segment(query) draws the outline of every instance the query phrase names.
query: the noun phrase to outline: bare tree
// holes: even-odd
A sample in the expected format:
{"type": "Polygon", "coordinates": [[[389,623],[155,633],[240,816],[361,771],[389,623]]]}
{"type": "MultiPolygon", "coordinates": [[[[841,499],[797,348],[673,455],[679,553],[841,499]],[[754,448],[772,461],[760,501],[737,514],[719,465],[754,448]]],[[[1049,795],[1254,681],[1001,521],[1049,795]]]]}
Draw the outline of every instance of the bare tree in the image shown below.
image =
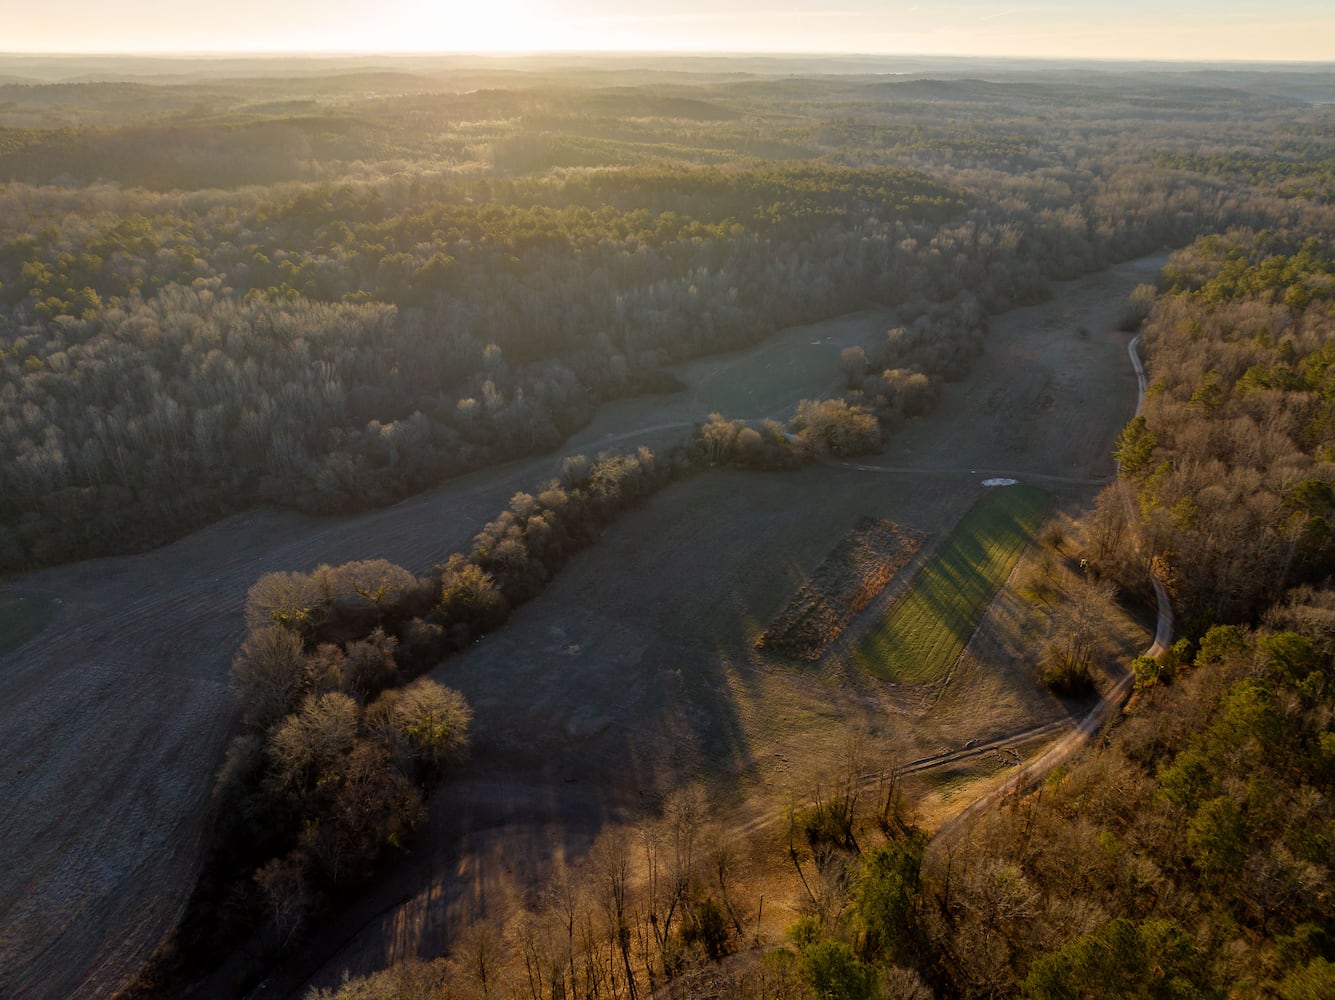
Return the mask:
{"type": "Polygon", "coordinates": [[[1091,667],[1102,649],[1106,648],[1113,623],[1115,588],[1110,581],[1092,579],[1083,573],[1074,578],[1065,595],[1052,609],[1045,651],[1044,681],[1053,688],[1068,693],[1076,693],[1088,689],[1093,683],[1091,667]]]}
{"type": "Polygon", "coordinates": [[[263,575],[248,591],[245,608],[246,625],[253,629],[276,625],[301,633],[306,633],[323,619],[328,607],[330,596],[321,572],[313,574],[275,572],[263,575]]]}
{"type": "Polygon", "coordinates": [[[300,636],[280,626],[272,625],[251,631],[234,657],[231,667],[231,682],[241,703],[243,719],[246,724],[257,729],[267,729],[290,712],[307,685],[306,663],[300,636]]]}
{"type": "Polygon", "coordinates": [[[649,923],[659,959],[659,971],[669,973],[676,944],[672,936],[674,922],[687,903],[697,871],[698,839],[707,809],[703,794],[698,788],[688,787],[679,790],[670,797],[659,820],[646,826],[641,832],[647,874],[646,903],[649,923]]]}
{"type": "Polygon", "coordinates": [[[277,787],[301,797],[322,784],[327,785],[343,771],[347,756],[356,741],[361,711],[356,701],[339,691],[316,696],[307,696],[299,711],[287,717],[270,738],[271,779],[277,787]]]}
{"type": "Polygon", "coordinates": [[[334,600],[341,602],[361,601],[375,612],[377,625],[383,616],[386,606],[392,606],[417,586],[417,578],[406,569],[383,559],[346,563],[330,571],[334,600]]]}
{"type": "MultiPolygon", "coordinates": [[[[631,959],[633,936],[630,890],[630,847],[626,833],[618,829],[608,829],[601,834],[590,850],[589,859],[592,879],[597,888],[599,902],[607,919],[609,936],[614,945],[615,954],[620,957],[626,996],[633,1000],[639,994],[631,959]]],[[[618,992],[614,975],[611,984],[614,994],[618,992]]]]}
{"type": "Polygon", "coordinates": [[[399,691],[393,703],[391,716],[395,742],[400,751],[414,762],[429,769],[440,767],[463,756],[468,746],[471,710],[461,693],[423,677],[399,691]]]}
{"type": "Polygon", "coordinates": [[[474,987],[478,996],[485,998],[501,990],[500,978],[504,957],[508,950],[500,928],[491,920],[473,920],[461,933],[453,952],[461,966],[470,985],[474,987]]]}
{"type": "Polygon", "coordinates": [[[271,860],[255,872],[254,881],[269,917],[269,946],[275,953],[284,951],[296,942],[305,926],[313,901],[303,861],[299,857],[290,856],[271,860]]]}

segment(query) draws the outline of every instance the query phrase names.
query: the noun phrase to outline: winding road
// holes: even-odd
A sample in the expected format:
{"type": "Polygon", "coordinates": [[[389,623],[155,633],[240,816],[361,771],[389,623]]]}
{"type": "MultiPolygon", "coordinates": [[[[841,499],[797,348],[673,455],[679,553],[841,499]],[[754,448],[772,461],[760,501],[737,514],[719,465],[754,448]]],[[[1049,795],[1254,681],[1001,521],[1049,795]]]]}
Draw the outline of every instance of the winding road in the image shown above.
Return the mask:
{"type": "MultiPolygon", "coordinates": [[[[933,842],[934,846],[946,841],[974,816],[1011,798],[1033,789],[1052,771],[1073,757],[1078,750],[1098,733],[1124,707],[1133,690],[1134,674],[1128,669],[1122,674],[1074,729],[1000,785],[971,803],[938,829],[933,842]]],[[[1163,583],[1151,569],[1150,578],[1156,594],[1157,618],[1155,637],[1145,655],[1154,658],[1161,656],[1172,643],[1174,617],[1170,597],[1163,583]]],[[[1138,353],[1139,334],[1128,344],[1128,353],[1138,381],[1137,416],[1141,411],[1147,386],[1147,375],[1138,353]]]]}

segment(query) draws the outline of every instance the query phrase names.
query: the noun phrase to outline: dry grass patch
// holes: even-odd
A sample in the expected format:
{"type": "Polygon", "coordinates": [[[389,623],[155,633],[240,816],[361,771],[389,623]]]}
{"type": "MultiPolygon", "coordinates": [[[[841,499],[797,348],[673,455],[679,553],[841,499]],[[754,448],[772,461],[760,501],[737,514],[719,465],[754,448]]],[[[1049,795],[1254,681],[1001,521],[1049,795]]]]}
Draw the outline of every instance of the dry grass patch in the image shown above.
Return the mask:
{"type": "Polygon", "coordinates": [[[808,661],[818,660],[856,614],[868,606],[921,549],[921,536],[893,522],[866,517],[832,550],[784,608],[778,617],[755,642],[757,648],[808,661]]]}

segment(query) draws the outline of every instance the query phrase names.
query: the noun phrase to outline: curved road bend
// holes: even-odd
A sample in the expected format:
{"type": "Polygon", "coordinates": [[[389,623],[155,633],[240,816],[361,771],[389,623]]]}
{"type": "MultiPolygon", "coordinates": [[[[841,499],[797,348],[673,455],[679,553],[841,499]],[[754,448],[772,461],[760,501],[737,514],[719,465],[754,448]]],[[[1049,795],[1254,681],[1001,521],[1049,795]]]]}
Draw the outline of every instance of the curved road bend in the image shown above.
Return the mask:
{"type": "MultiPolygon", "coordinates": [[[[1134,679],[1133,672],[1126,670],[1075,729],[1001,785],[980,797],[942,826],[934,836],[933,843],[940,843],[951,836],[973,816],[1012,796],[1021,794],[1035,787],[1054,769],[1067,761],[1107,723],[1114,713],[1121,710],[1130,696],[1134,679]]],[[[1172,644],[1173,616],[1171,601],[1164,585],[1151,568],[1150,577],[1156,594],[1157,620],[1154,641],[1144,654],[1157,659],[1172,644]]],[[[1142,410],[1148,377],[1137,351],[1140,337],[1138,333],[1128,344],[1128,354],[1136,374],[1138,383],[1137,416],[1142,410]]]]}

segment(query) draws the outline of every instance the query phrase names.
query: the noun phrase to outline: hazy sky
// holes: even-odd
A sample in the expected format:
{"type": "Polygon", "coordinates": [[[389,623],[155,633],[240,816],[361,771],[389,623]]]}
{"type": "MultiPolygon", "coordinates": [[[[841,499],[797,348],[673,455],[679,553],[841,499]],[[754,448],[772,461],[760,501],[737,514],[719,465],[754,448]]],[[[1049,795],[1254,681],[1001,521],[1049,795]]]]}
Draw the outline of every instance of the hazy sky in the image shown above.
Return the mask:
{"type": "Polygon", "coordinates": [[[0,0],[0,52],[312,51],[460,51],[625,50],[764,52],[834,52],[1172,59],[1335,60],[1335,3],[1330,0],[1122,0],[1014,3],[969,0],[485,0],[231,0],[216,4],[171,0],[0,0]]]}

